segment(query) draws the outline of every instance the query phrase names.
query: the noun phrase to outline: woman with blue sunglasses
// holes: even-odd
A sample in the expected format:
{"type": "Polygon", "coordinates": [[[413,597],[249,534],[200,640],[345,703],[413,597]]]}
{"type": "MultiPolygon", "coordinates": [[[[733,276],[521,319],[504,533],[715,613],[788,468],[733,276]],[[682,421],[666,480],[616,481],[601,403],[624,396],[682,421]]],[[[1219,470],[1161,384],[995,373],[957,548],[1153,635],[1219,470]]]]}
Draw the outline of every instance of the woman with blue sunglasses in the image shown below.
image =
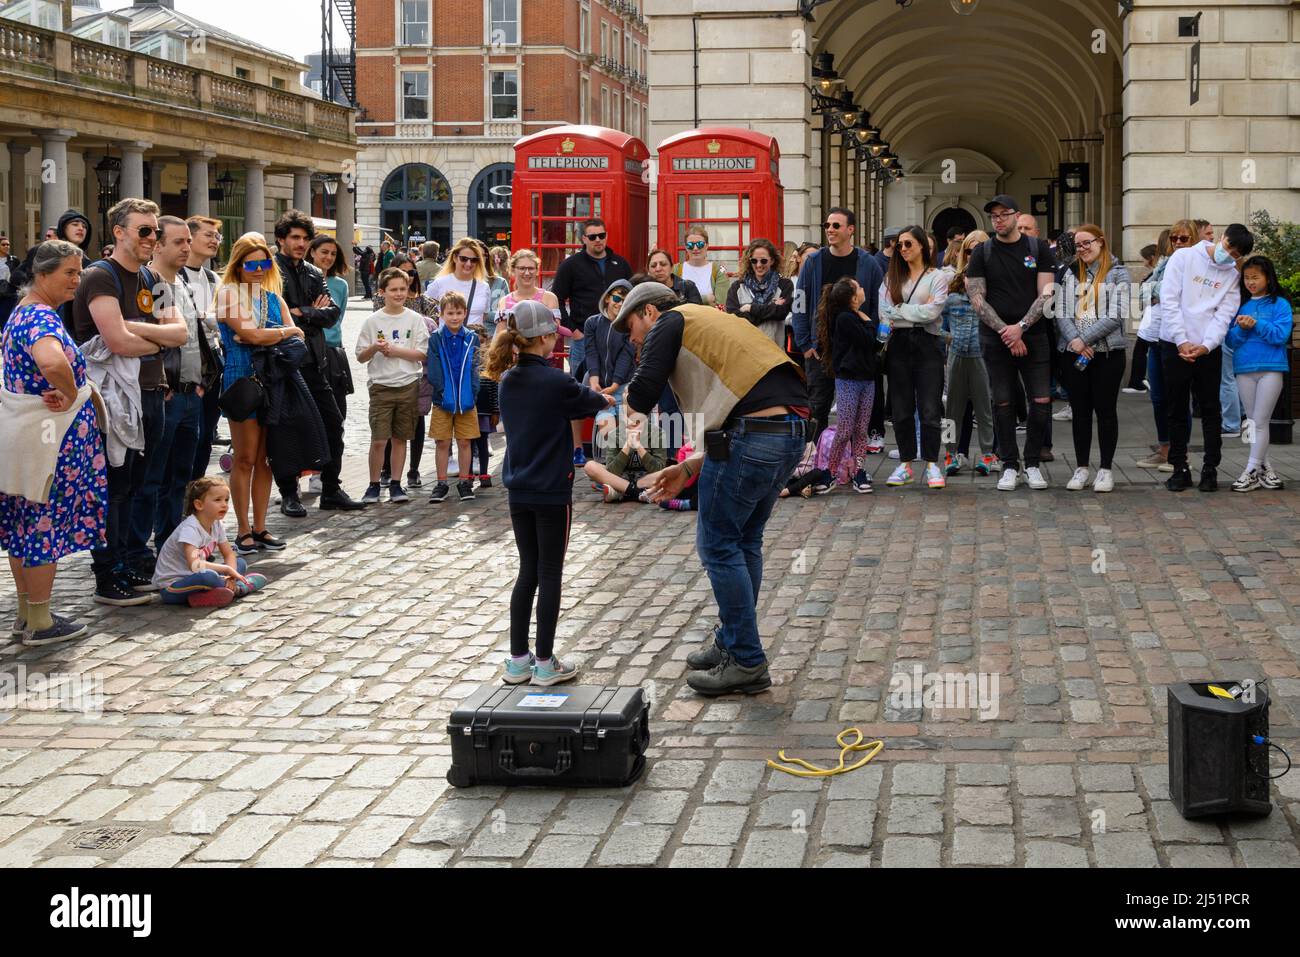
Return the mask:
{"type": "MultiPolygon", "coordinates": [[[[252,351],[255,347],[272,345],[291,336],[304,336],[303,329],[296,327],[281,294],[281,278],[269,246],[260,234],[248,233],[236,240],[216,294],[217,313],[225,355],[222,392],[253,372],[252,351]]],[[[282,550],[285,543],[271,537],[265,526],[273,477],[267,456],[265,431],[256,414],[242,421],[229,420],[233,457],[230,486],[238,527],[236,550],[243,555],[267,549],[282,550]],[[249,521],[250,502],[253,515],[249,521]]]]}

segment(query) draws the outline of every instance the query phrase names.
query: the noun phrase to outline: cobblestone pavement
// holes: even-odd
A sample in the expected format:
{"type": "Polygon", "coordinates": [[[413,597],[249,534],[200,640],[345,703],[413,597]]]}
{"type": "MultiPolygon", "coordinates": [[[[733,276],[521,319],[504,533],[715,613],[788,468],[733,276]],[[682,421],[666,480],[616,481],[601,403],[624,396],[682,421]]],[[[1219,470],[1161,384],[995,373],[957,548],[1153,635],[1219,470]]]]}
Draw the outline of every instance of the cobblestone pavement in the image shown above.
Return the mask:
{"type": "MultiPolygon", "coordinates": [[[[1051,492],[996,493],[992,479],[959,479],[943,494],[912,488],[781,503],[768,529],[761,623],[776,686],[752,699],[705,701],[685,687],[683,659],[714,621],[708,583],[693,552],[693,515],[597,505],[579,485],[559,645],[586,665],[582,682],[648,686],[654,698],[650,769],[626,791],[450,790],[445,717],[481,682],[494,682],[508,631],[507,595],[517,564],[501,489],[468,504],[378,506],[357,517],[315,513],[298,524],[274,514],[271,529],[291,539],[288,551],[255,563],[273,582],[266,592],[209,614],[154,605],[112,611],[92,604],[85,558],[68,562],[58,581],[56,607],[94,622],[93,635],[69,647],[0,646],[0,672],[102,678],[106,712],[100,717],[27,709],[0,713],[0,866],[332,866],[759,865],[1294,866],[1300,863],[1300,771],[1274,784],[1275,811],[1263,820],[1187,823],[1170,804],[1166,757],[1165,684],[1209,677],[1270,679],[1273,735],[1294,754],[1300,701],[1300,551],[1296,533],[1300,491],[1173,495],[1155,487],[1155,477],[1129,468],[1114,494],[1066,493],[1068,434],[1059,422],[1051,492]],[[915,710],[889,697],[890,673],[915,668],[998,675],[997,712],[915,710]],[[765,768],[777,750],[833,763],[835,734],[851,724],[888,745],[867,768],[828,780],[803,781],[765,768]],[[95,828],[132,829],[122,847],[77,847],[78,837],[95,828]]],[[[1124,396],[1125,463],[1143,453],[1150,416],[1144,397],[1124,396]]],[[[349,488],[360,494],[365,397],[351,408],[349,488]]],[[[1284,449],[1275,456],[1283,473],[1300,477],[1300,455],[1284,449]]],[[[1240,469],[1245,450],[1233,445],[1224,471],[1240,469]]],[[[349,343],[364,311],[354,305],[348,316],[349,343]]],[[[11,586],[6,581],[0,613],[13,614],[11,586]]],[[[891,463],[873,458],[878,481],[891,463]]]]}

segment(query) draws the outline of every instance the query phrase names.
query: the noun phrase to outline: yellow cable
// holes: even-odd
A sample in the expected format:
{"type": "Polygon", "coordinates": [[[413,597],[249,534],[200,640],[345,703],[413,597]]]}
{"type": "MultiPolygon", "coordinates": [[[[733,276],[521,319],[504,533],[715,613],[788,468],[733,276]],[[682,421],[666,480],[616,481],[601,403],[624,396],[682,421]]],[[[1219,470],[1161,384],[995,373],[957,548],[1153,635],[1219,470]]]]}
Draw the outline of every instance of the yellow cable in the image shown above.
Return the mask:
{"type": "Polygon", "coordinates": [[[858,728],[848,728],[838,734],[836,740],[842,748],[838,766],[831,768],[821,768],[801,759],[787,757],[784,750],[778,751],[780,761],[799,766],[805,770],[785,766],[769,758],[767,766],[794,776],[809,778],[831,776],[855,770],[864,766],[874,758],[884,747],[884,742],[880,740],[864,743],[864,736],[858,728]],[[853,765],[846,766],[845,761],[850,752],[870,751],[867,755],[853,765]],[[845,739],[852,734],[857,738],[851,742],[845,739]]]}

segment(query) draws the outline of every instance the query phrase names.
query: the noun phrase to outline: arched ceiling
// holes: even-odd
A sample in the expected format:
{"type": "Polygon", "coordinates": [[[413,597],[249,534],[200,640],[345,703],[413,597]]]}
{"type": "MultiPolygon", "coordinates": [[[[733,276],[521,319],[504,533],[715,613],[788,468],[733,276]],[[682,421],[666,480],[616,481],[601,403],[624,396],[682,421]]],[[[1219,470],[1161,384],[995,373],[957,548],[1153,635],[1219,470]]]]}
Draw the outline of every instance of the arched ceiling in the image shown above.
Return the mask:
{"type": "Polygon", "coordinates": [[[896,153],[911,161],[945,148],[966,147],[988,155],[1006,169],[1049,170],[1065,155],[1059,139],[1085,136],[1100,129],[1102,116],[1118,109],[1117,69],[1122,49],[1122,29],[1114,0],[982,0],[974,15],[958,17],[947,0],[914,0],[911,7],[901,8],[892,0],[835,0],[815,10],[814,53],[832,52],[835,68],[860,106],[869,111],[896,153]],[[1105,30],[1105,53],[1094,53],[1094,30],[1105,30]]]}

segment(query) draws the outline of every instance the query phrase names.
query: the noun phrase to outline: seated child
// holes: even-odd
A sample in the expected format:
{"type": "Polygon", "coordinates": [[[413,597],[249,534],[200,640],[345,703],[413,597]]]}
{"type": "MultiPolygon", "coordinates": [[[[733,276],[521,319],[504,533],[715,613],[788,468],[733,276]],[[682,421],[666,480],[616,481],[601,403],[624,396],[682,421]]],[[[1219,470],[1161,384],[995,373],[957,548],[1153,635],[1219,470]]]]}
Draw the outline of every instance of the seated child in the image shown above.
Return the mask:
{"type": "Polygon", "coordinates": [[[606,504],[640,501],[641,491],[638,482],[645,475],[662,470],[667,464],[666,451],[656,439],[662,439],[661,435],[650,434],[652,449],[647,450],[641,439],[642,431],[647,424],[645,416],[631,414],[625,411],[623,418],[626,438],[621,446],[614,443],[605,446],[605,466],[590,460],[582,467],[592,482],[600,484],[606,504]]]}
{"type": "Polygon", "coordinates": [[[162,601],[168,604],[187,604],[192,607],[224,607],[235,599],[264,588],[268,580],[260,574],[246,574],[246,563],[236,555],[226,536],[223,520],[229,508],[230,490],[224,479],[210,475],[190,482],[185,491],[184,519],[166,540],[159,553],[152,584],[159,588],[162,601]],[[210,560],[218,550],[223,561],[219,563],[210,560]]]}
{"type": "MultiPolygon", "coordinates": [[[[691,511],[698,510],[698,484],[699,474],[692,476],[683,490],[680,498],[666,500],[659,503],[661,508],[678,511],[691,511]]],[[[692,444],[688,443],[678,450],[676,460],[679,464],[691,456],[694,450],[692,444]]]]}

